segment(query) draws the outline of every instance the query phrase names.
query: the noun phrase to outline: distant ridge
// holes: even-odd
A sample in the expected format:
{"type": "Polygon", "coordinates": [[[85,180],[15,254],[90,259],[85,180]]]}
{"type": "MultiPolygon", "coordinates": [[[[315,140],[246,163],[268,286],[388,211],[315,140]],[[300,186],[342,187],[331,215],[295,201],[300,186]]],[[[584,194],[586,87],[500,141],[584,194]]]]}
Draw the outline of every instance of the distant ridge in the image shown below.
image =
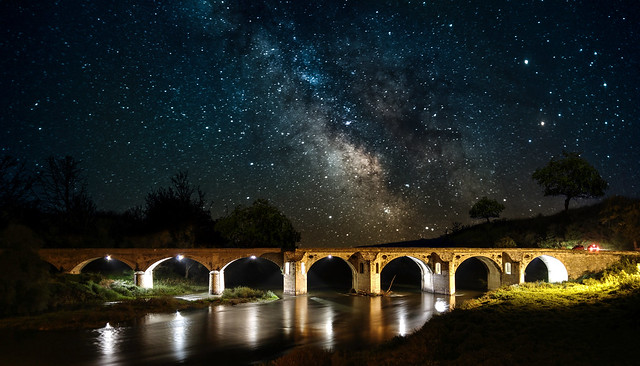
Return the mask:
{"type": "Polygon", "coordinates": [[[421,239],[405,241],[388,243],[369,245],[363,245],[357,247],[449,247],[454,246],[446,239],[442,237],[427,239],[421,238],[421,239]]]}
{"type": "Polygon", "coordinates": [[[466,247],[479,248],[502,247],[545,248],[570,249],[577,245],[587,246],[595,243],[608,250],[636,250],[640,236],[640,199],[614,196],[589,206],[581,206],[547,216],[539,215],[530,218],[500,219],[471,225],[460,225],[454,230],[436,238],[428,239],[419,239],[406,241],[358,246],[363,247],[432,247],[436,248],[451,247],[466,247]]]}

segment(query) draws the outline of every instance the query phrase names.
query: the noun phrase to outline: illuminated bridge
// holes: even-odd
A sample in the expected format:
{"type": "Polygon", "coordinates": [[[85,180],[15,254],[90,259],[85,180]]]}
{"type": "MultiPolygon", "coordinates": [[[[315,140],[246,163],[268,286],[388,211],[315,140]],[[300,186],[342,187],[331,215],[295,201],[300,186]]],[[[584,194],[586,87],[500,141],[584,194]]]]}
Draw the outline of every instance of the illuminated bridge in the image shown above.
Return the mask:
{"type": "Polygon", "coordinates": [[[537,258],[546,266],[549,282],[559,282],[577,278],[587,273],[600,271],[618,260],[624,255],[640,255],[638,252],[607,251],[593,253],[582,250],[537,249],[523,248],[395,248],[361,247],[356,248],[305,248],[292,251],[283,251],[277,248],[250,248],[240,249],[218,248],[195,249],[177,248],[97,248],[75,249],[41,249],[39,253],[42,259],[50,263],[62,272],[77,274],[90,262],[107,257],[121,261],[134,270],[134,283],[144,288],[153,288],[153,270],[162,262],[176,257],[193,259],[209,270],[209,294],[221,294],[224,289],[225,268],[235,261],[245,258],[262,258],[273,262],[280,268],[283,278],[283,293],[290,295],[307,294],[307,274],[314,264],[324,258],[338,258],[346,262],[352,273],[352,288],[360,294],[381,294],[381,271],[392,261],[399,258],[410,258],[420,270],[422,291],[450,295],[456,292],[455,274],[460,265],[473,257],[486,267],[486,283],[489,290],[506,285],[519,284],[525,282],[525,268],[537,258]]]}

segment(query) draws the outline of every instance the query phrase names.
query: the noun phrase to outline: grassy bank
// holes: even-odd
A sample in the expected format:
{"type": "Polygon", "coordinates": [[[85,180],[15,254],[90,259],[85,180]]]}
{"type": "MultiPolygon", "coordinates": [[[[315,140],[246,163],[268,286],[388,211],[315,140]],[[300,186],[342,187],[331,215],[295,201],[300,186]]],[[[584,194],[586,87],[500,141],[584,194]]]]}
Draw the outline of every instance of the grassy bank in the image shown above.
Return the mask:
{"type": "Polygon", "coordinates": [[[562,284],[539,283],[508,287],[493,291],[446,314],[432,318],[422,329],[407,337],[395,339],[388,343],[373,349],[354,351],[337,350],[333,352],[316,349],[298,349],[269,364],[274,365],[477,365],[550,365],[637,364],[637,341],[640,318],[636,315],[640,309],[640,268],[637,261],[626,259],[619,264],[596,276],[562,284]]]}

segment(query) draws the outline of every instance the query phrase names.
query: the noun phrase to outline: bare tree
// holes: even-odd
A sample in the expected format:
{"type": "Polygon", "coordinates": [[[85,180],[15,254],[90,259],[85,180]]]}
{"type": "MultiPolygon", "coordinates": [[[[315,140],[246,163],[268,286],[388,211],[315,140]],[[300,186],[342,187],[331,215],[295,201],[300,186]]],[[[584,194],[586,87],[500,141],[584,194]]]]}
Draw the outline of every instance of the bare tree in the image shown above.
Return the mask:
{"type": "Polygon", "coordinates": [[[44,168],[39,174],[38,181],[40,186],[42,202],[45,210],[53,213],[60,214],[68,218],[75,217],[80,217],[88,214],[93,215],[96,210],[95,205],[86,192],[86,181],[79,161],[70,156],[66,156],[62,158],[49,157],[44,168]]]}

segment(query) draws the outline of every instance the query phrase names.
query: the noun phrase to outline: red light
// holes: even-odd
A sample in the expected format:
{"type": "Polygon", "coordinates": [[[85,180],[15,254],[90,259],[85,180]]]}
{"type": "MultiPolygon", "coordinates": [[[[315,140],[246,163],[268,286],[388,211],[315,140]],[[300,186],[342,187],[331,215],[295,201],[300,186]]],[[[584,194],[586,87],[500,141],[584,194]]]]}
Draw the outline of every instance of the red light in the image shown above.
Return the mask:
{"type": "Polygon", "coordinates": [[[591,252],[598,252],[600,249],[599,245],[595,244],[591,244],[588,248],[588,251],[591,252]]]}

